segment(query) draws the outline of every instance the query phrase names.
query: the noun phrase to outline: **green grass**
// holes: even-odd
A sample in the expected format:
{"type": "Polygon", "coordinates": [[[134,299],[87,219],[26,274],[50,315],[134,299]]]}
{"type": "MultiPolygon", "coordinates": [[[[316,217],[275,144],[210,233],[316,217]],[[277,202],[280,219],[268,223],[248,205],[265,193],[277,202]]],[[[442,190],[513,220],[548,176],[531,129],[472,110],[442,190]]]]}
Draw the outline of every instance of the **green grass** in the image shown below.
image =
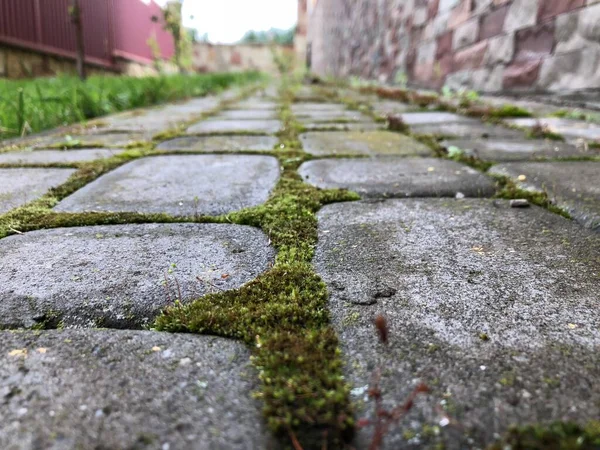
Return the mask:
{"type": "Polygon", "coordinates": [[[0,80],[0,139],[14,137],[74,123],[117,112],[215,93],[233,86],[261,80],[263,76],[257,72],[181,75],[139,78],[116,76],[95,76],[82,83],[77,77],[64,76],[31,80],[0,80]]]}

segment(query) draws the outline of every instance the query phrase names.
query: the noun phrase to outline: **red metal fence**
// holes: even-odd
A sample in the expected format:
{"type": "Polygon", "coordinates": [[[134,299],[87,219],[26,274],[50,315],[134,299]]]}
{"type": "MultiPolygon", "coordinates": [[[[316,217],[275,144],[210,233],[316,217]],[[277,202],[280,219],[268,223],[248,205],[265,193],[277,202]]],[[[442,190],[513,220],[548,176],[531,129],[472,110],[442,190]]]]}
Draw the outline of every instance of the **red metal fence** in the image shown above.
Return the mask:
{"type": "MultiPolygon", "coordinates": [[[[175,51],[171,35],[162,28],[162,13],[160,8],[154,1],[130,0],[80,0],[84,33],[84,42],[87,62],[113,68],[115,56],[142,63],[151,63],[153,59],[152,51],[148,44],[148,40],[153,37],[159,45],[163,59],[171,57],[175,51]],[[153,17],[159,17],[159,22],[153,21],[153,17]]],[[[0,43],[8,44],[49,54],[74,58],[76,49],[75,32],[69,16],[70,0],[0,0],[0,43]]]]}

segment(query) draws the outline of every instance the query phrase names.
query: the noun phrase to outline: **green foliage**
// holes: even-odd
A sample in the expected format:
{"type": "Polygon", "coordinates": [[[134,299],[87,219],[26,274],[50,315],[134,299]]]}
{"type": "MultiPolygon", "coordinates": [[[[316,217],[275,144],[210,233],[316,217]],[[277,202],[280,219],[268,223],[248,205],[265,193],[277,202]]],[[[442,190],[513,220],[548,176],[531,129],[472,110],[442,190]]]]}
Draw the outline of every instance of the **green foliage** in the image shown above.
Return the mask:
{"type": "Polygon", "coordinates": [[[239,42],[242,43],[253,43],[262,44],[273,43],[281,45],[293,45],[296,30],[296,26],[286,30],[272,28],[267,31],[257,31],[251,30],[246,33],[239,42]]]}
{"type": "Polygon", "coordinates": [[[504,436],[502,440],[490,446],[487,450],[502,450],[506,449],[517,450],[591,450],[600,448],[600,422],[596,421],[592,421],[585,426],[567,422],[557,422],[547,425],[532,425],[521,427],[516,427],[512,429],[504,436]]]}
{"type": "Polygon", "coordinates": [[[505,104],[498,108],[491,108],[489,115],[493,118],[518,117],[531,117],[533,116],[531,112],[525,109],[518,106],[507,104],[505,104]]]}
{"type": "Polygon", "coordinates": [[[84,83],[75,77],[63,76],[52,78],[29,80],[0,80],[0,139],[13,137],[82,121],[107,114],[213,93],[232,86],[260,80],[261,74],[254,72],[242,73],[183,75],[138,78],[126,77],[98,76],[91,77],[84,83]]]}

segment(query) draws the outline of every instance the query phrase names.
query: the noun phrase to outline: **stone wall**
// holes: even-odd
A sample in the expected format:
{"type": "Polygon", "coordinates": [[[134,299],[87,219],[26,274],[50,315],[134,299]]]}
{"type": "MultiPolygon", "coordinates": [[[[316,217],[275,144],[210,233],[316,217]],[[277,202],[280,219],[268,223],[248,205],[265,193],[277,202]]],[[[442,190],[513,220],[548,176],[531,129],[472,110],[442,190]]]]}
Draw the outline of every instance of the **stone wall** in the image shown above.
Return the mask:
{"type": "Polygon", "coordinates": [[[197,43],[194,46],[194,51],[193,66],[196,71],[203,72],[217,72],[238,71],[255,70],[276,75],[278,71],[273,55],[274,51],[280,54],[286,54],[293,58],[293,47],[278,46],[274,46],[267,44],[235,44],[231,45],[223,44],[197,43]]]}
{"type": "Polygon", "coordinates": [[[308,44],[311,50],[311,64],[313,71],[321,75],[347,76],[352,75],[388,82],[406,82],[419,87],[439,88],[445,84],[454,87],[463,86],[487,92],[512,91],[557,91],[600,87],[600,0],[317,0],[308,18],[308,44]]]}

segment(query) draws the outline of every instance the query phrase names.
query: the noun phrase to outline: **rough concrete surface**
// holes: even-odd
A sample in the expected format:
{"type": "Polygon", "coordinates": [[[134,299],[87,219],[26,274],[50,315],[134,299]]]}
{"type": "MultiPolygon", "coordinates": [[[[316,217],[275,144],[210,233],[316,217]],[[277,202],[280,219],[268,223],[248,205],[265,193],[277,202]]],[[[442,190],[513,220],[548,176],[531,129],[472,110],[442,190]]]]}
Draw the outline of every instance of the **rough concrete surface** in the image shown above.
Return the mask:
{"type": "Polygon", "coordinates": [[[157,150],[168,151],[174,151],[181,150],[211,152],[218,151],[230,151],[235,152],[247,150],[248,151],[271,151],[278,142],[277,138],[270,136],[212,136],[182,137],[163,142],[156,147],[157,150]]]}
{"type": "MultiPolygon", "coordinates": [[[[319,241],[315,259],[316,268],[328,285],[334,325],[341,339],[347,374],[358,409],[358,417],[373,417],[373,405],[366,392],[380,368],[384,408],[389,410],[404,403],[418,382],[424,381],[432,392],[420,396],[409,414],[389,431],[383,449],[432,448],[436,441],[444,441],[446,448],[483,448],[511,425],[559,420],[577,420],[583,422],[600,415],[600,391],[595,388],[600,372],[597,357],[600,335],[598,283],[600,272],[600,236],[541,208],[510,209],[507,201],[474,199],[409,199],[334,204],[321,209],[319,215],[319,241]],[[385,347],[378,343],[373,320],[380,313],[387,319],[389,345],[385,347]]],[[[359,432],[356,448],[366,448],[373,429],[368,427],[359,432]]]]}
{"type": "Polygon", "coordinates": [[[181,296],[183,302],[199,297],[205,293],[237,288],[267,269],[274,256],[267,238],[260,230],[245,226],[222,224],[145,224],[64,228],[36,231],[0,239],[0,328],[30,327],[37,324],[91,327],[130,328],[145,325],[164,307],[175,302],[181,296]]]}
{"type": "Polygon", "coordinates": [[[551,201],[561,208],[567,211],[578,222],[587,227],[600,231],[600,161],[565,161],[567,162],[510,163],[494,166],[488,171],[492,174],[507,176],[524,188],[546,193],[551,201]]]}
{"type": "Polygon", "coordinates": [[[51,188],[63,184],[76,170],[70,169],[19,168],[11,168],[7,169],[0,169],[0,214],[27,203],[43,195],[51,188]]]}
{"type": "Polygon", "coordinates": [[[277,132],[281,127],[281,122],[277,120],[206,120],[191,126],[187,129],[187,134],[205,134],[244,133],[242,132],[273,134],[277,132]]]}
{"type": "Polygon", "coordinates": [[[495,161],[523,161],[540,159],[557,158],[587,157],[600,155],[600,150],[591,149],[587,149],[582,145],[579,146],[551,140],[531,139],[514,140],[488,139],[473,139],[469,140],[447,140],[441,144],[447,149],[453,146],[461,149],[469,156],[473,156],[484,160],[495,161]]]}
{"type": "Polygon", "coordinates": [[[115,149],[94,149],[55,150],[21,151],[0,153],[0,164],[39,164],[62,163],[69,163],[95,160],[109,158],[123,152],[115,149]]]}
{"type": "Polygon", "coordinates": [[[259,403],[251,398],[251,392],[257,388],[257,375],[249,363],[249,352],[242,344],[218,337],[167,334],[147,331],[112,331],[69,330],[36,332],[0,332],[0,393],[4,401],[0,413],[0,447],[7,450],[51,449],[136,449],[143,450],[188,449],[268,449],[270,438],[263,427],[259,403]]]}
{"type": "Polygon", "coordinates": [[[300,139],[306,152],[316,155],[389,155],[412,156],[430,156],[432,152],[427,146],[405,135],[386,131],[369,131],[363,132],[355,131],[353,132],[312,132],[301,134],[300,139]]]}
{"type": "Polygon", "coordinates": [[[356,192],[365,197],[451,197],[460,196],[473,197],[492,196],[495,190],[493,181],[470,167],[451,161],[434,158],[402,158],[386,157],[367,159],[325,159],[309,161],[300,166],[299,172],[305,181],[320,188],[345,188],[356,192]]]}
{"type": "Polygon", "coordinates": [[[218,215],[261,204],[266,201],[279,176],[279,166],[276,159],[268,156],[248,155],[169,155],[139,159],[122,166],[87,185],[59,203],[54,210],[72,212],[95,211],[130,211],[152,213],[162,212],[177,215],[218,215]]]}

